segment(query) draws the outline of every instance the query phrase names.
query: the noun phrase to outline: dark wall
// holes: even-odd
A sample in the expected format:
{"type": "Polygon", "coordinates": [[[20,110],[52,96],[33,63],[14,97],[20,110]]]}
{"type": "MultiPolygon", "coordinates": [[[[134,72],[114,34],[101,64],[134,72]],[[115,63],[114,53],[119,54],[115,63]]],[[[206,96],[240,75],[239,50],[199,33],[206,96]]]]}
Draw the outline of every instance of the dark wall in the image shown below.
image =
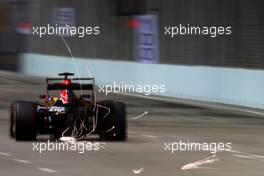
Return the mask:
{"type": "MultiPolygon", "coordinates": [[[[64,37],[64,38],[71,48],[74,56],[77,57],[99,58],[115,60],[132,60],[132,30],[126,27],[125,22],[129,17],[125,16],[117,17],[112,8],[113,6],[110,1],[100,0],[66,1],[65,2],[60,0],[56,1],[40,1],[38,2],[34,1],[32,4],[32,11],[31,20],[33,21],[33,25],[40,26],[44,26],[48,24],[53,24],[53,9],[56,7],[71,7],[75,8],[75,26],[100,26],[100,35],[96,36],[87,36],[82,38],[76,37],[64,37]]],[[[45,36],[41,38],[34,36],[29,36],[28,48],[28,52],[34,52],[46,54],[69,56],[69,54],[60,36],[51,36],[45,36]]]]}
{"type": "MultiPolygon", "coordinates": [[[[263,36],[264,16],[264,0],[149,0],[147,8],[149,13],[154,13],[159,15],[160,31],[160,62],[168,64],[197,65],[220,66],[229,67],[256,68],[260,69],[264,68],[264,40],[263,36]],[[197,26],[232,26],[232,35],[213,38],[206,36],[179,36],[172,39],[164,35],[164,26],[178,26],[179,24],[197,26]]],[[[54,7],[74,7],[76,10],[76,21],[75,25],[100,25],[102,35],[82,38],[74,37],[67,37],[65,38],[72,49],[73,55],[77,57],[110,59],[113,60],[124,60],[133,61],[133,31],[125,25],[127,19],[132,18],[129,16],[118,16],[115,12],[115,5],[113,0],[84,0],[80,1],[70,0],[66,1],[60,0],[32,0],[30,18],[34,25],[41,25],[52,24],[52,15],[54,7]]],[[[40,38],[31,35],[26,45],[26,51],[47,54],[70,56],[59,36],[47,36],[40,38]]]]}
{"type": "Polygon", "coordinates": [[[264,40],[263,36],[264,18],[264,1],[260,0],[175,0],[167,0],[162,2],[160,13],[160,20],[161,26],[167,25],[188,24],[195,26],[232,26],[232,35],[213,38],[202,36],[188,36],[177,37],[173,39],[169,39],[167,36],[161,35],[161,62],[166,63],[178,64],[197,65],[225,66],[230,67],[237,67],[264,68],[264,40]]]}

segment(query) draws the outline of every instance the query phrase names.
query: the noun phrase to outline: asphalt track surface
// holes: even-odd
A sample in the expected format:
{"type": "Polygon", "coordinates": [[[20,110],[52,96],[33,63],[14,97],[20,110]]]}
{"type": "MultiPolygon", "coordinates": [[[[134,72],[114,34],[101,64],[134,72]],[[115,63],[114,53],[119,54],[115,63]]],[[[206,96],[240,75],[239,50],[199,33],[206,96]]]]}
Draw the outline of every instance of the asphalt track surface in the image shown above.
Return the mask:
{"type": "MultiPolygon", "coordinates": [[[[9,138],[8,131],[9,105],[11,101],[18,100],[37,100],[39,94],[43,94],[44,88],[44,79],[23,76],[11,73],[4,72],[0,72],[0,154],[0,175],[3,176],[45,176],[53,175],[64,176],[130,176],[136,175],[155,176],[263,176],[264,170],[264,118],[247,115],[243,115],[211,109],[202,108],[178,103],[171,103],[121,95],[101,96],[100,97],[126,102],[128,109],[128,142],[107,142],[101,150],[97,151],[87,151],[81,154],[76,151],[45,151],[41,154],[37,151],[33,151],[33,146],[32,142],[17,142],[9,138]],[[180,141],[178,140],[204,143],[217,142],[232,143],[232,151],[227,151],[217,152],[214,158],[218,160],[217,161],[198,166],[193,165],[187,170],[180,169],[185,165],[204,159],[213,155],[208,151],[176,151],[172,154],[169,150],[165,150],[165,143],[180,141]],[[144,116],[140,117],[145,111],[149,111],[144,116]],[[139,173],[137,174],[136,170],[141,170],[139,173]]],[[[95,137],[92,142],[97,142],[95,137]]],[[[38,142],[46,142],[44,139],[38,142]]]]}

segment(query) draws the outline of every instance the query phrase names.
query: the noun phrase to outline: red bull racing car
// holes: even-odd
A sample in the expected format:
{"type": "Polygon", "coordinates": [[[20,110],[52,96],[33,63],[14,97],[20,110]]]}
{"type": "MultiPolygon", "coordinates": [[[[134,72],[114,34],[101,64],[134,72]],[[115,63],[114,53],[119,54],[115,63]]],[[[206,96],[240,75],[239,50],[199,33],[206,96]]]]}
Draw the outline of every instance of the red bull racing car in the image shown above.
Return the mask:
{"type": "Polygon", "coordinates": [[[89,134],[99,134],[100,139],[104,140],[125,141],[127,137],[127,131],[126,108],[125,104],[121,102],[115,102],[110,100],[100,101],[96,101],[95,84],[94,78],[68,78],[74,75],[73,73],[60,73],[59,76],[64,76],[64,78],[46,78],[47,88],[46,94],[40,96],[41,101],[36,102],[22,101],[16,101],[11,104],[10,111],[10,136],[18,141],[36,140],[39,134],[49,134],[53,139],[57,140],[63,137],[70,137],[79,140],[86,138],[89,134]]]}

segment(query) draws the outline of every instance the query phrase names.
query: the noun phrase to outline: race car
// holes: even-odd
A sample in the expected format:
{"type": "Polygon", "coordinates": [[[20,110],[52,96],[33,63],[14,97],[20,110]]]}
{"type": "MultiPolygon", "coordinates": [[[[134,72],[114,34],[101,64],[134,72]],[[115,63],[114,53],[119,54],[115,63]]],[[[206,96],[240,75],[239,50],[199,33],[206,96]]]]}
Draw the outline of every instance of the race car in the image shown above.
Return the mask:
{"type": "Polygon", "coordinates": [[[96,100],[96,90],[94,78],[68,78],[75,74],[66,72],[58,75],[65,77],[51,78],[46,78],[47,91],[45,95],[40,95],[41,101],[34,102],[26,101],[16,101],[11,104],[10,109],[10,136],[18,141],[29,141],[36,140],[38,135],[45,134],[49,134],[52,139],[58,140],[64,137],[70,137],[80,141],[91,134],[98,134],[101,140],[125,141],[127,137],[126,105],[121,102],[117,102],[109,100],[99,101],[96,100]]]}

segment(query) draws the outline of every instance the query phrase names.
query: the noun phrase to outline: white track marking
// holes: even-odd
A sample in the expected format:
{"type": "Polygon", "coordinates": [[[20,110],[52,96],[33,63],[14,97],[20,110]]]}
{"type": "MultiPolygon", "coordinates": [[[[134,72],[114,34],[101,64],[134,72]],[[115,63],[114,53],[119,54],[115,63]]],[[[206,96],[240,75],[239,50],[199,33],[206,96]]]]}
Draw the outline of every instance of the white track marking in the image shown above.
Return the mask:
{"type": "Polygon", "coordinates": [[[225,150],[225,151],[233,153],[241,153],[239,154],[245,153],[240,151],[234,150],[225,150]]]}
{"type": "Polygon", "coordinates": [[[254,159],[254,157],[247,155],[233,154],[231,155],[239,158],[251,159],[254,159]]]}
{"type": "Polygon", "coordinates": [[[19,159],[13,159],[14,161],[26,164],[31,164],[32,162],[27,160],[19,159]]]}
{"type": "Polygon", "coordinates": [[[181,167],[181,170],[187,170],[194,169],[198,169],[200,168],[201,170],[202,166],[201,168],[200,166],[213,163],[217,161],[219,161],[219,158],[218,160],[214,154],[213,156],[211,156],[201,160],[187,164],[181,167]]]}
{"type": "Polygon", "coordinates": [[[39,170],[45,172],[51,173],[55,173],[56,171],[52,169],[39,167],[40,168],[36,168],[39,170]]]}
{"type": "Polygon", "coordinates": [[[145,111],[144,113],[138,116],[131,118],[133,120],[139,119],[140,118],[149,113],[147,112],[149,111],[145,111]]]}
{"type": "Polygon", "coordinates": [[[0,155],[5,156],[11,156],[12,154],[4,152],[0,152],[0,155]]]}
{"type": "MultiPolygon", "coordinates": [[[[56,171],[52,169],[41,167],[37,167],[39,168],[35,168],[37,169],[44,172],[51,173],[56,173],[56,171]]],[[[21,163],[27,164],[31,164],[32,162],[27,160],[19,159],[15,158],[17,159],[11,159],[14,161],[21,163]]],[[[4,152],[0,152],[0,155],[5,156],[11,156],[12,154],[4,152]]]]}
{"type": "Polygon", "coordinates": [[[144,172],[144,168],[139,169],[137,170],[138,169],[133,169],[134,174],[139,174],[143,172],[144,172]]]}
{"type": "Polygon", "coordinates": [[[151,135],[144,135],[144,134],[141,136],[151,138],[157,138],[159,136],[151,135]]]}
{"type": "Polygon", "coordinates": [[[231,155],[233,155],[233,156],[242,158],[251,159],[264,159],[264,156],[260,155],[256,155],[250,154],[243,152],[235,150],[231,150],[227,152],[236,153],[231,155]]]}
{"type": "Polygon", "coordinates": [[[264,159],[264,156],[260,155],[249,155],[256,158],[259,158],[264,159]]]}

